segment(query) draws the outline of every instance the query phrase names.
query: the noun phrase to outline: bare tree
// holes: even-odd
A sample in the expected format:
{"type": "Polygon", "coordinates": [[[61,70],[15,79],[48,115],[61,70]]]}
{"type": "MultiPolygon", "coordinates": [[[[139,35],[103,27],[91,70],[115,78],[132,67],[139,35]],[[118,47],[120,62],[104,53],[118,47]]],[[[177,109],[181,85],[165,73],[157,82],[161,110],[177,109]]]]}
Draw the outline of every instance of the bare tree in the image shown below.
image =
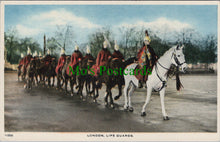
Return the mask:
{"type": "Polygon", "coordinates": [[[110,51],[114,49],[112,48],[115,46],[111,46],[114,44],[114,40],[112,38],[112,32],[110,28],[108,26],[107,28],[103,28],[98,30],[94,33],[93,32],[90,36],[89,34],[89,43],[91,50],[91,54],[95,57],[97,56],[98,52],[102,49],[104,40],[105,40],[105,38],[107,39],[111,47],[110,46],[110,51]]]}
{"type": "Polygon", "coordinates": [[[132,36],[134,35],[135,29],[136,28],[132,27],[131,28],[129,27],[123,26],[119,28],[120,33],[122,34],[122,38],[121,42],[124,46],[123,45],[124,51],[124,57],[131,56],[131,55],[128,51],[127,53],[129,46],[130,48],[129,43],[130,45],[132,44],[131,40],[132,42],[132,36]]]}
{"type": "Polygon", "coordinates": [[[59,47],[61,47],[65,49],[69,49],[69,51],[74,44],[74,32],[73,27],[69,25],[64,25],[66,26],[57,26],[57,31],[55,31],[55,40],[59,47]]]}

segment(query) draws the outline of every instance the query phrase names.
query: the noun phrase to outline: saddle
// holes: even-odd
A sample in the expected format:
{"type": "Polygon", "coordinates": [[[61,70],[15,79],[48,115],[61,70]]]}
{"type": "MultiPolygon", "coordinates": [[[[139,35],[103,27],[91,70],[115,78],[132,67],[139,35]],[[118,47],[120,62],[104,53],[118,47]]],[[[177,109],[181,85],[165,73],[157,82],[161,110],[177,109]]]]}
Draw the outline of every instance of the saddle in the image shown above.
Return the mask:
{"type": "Polygon", "coordinates": [[[152,69],[151,65],[150,67],[146,65],[145,65],[142,67],[138,64],[135,69],[134,72],[135,77],[140,81],[146,82],[148,78],[148,75],[150,75],[152,70],[152,69]]]}

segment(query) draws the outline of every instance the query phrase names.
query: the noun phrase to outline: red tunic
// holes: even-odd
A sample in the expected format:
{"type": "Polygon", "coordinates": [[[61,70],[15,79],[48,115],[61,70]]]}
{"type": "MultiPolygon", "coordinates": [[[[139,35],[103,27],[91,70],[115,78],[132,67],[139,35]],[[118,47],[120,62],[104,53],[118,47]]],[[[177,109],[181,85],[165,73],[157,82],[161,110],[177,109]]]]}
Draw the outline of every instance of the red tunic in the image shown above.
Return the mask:
{"type": "Polygon", "coordinates": [[[27,66],[30,62],[32,58],[32,55],[26,55],[28,56],[24,57],[24,64],[27,68],[27,66]]]}
{"type": "Polygon", "coordinates": [[[119,51],[114,50],[113,54],[112,55],[113,58],[117,58],[123,60],[124,60],[123,54],[119,51]]]}
{"type": "Polygon", "coordinates": [[[21,58],[20,63],[19,61],[19,66],[24,64],[24,58],[21,58]]]}
{"type": "Polygon", "coordinates": [[[74,66],[81,60],[82,60],[83,56],[81,52],[79,51],[74,51],[74,52],[71,57],[71,62],[67,68],[66,72],[68,75],[72,75],[72,72],[69,67],[70,65],[74,71],[75,66],[74,68],[74,66]]]}
{"type": "Polygon", "coordinates": [[[112,56],[109,50],[107,49],[102,49],[99,53],[96,60],[96,66],[99,66],[97,67],[105,65],[110,57],[112,56]]]}
{"type": "Polygon", "coordinates": [[[95,74],[95,76],[97,76],[99,71],[99,67],[102,66],[106,65],[107,62],[110,57],[112,56],[109,50],[107,49],[102,49],[98,54],[96,61],[96,65],[93,65],[92,69],[93,67],[95,74]]]}
{"type": "Polygon", "coordinates": [[[61,71],[66,61],[66,55],[61,55],[61,56],[58,61],[58,64],[56,68],[56,72],[58,75],[58,72],[60,69],[61,71]]]}
{"type": "Polygon", "coordinates": [[[74,51],[74,52],[71,57],[71,65],[73,66],[77,64],[83,57],[82,53],[79,51],[74,51]]]}
{"type": "Polygon", "coordinates": [[[20,69],[24,64],[24,58],[21,58],[21,59],[18,66],[19,70],[20,70],[20,69]]]}

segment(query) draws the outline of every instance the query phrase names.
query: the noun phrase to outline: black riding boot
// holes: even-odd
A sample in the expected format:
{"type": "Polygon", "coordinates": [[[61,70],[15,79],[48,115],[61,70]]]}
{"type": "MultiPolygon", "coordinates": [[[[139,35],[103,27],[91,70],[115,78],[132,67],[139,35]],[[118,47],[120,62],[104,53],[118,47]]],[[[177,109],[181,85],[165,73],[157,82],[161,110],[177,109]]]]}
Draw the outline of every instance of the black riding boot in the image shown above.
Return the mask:
{"type": "Polygon", "coordinates": [[[140,80],[139,79],[138,88],[143,88],[143,82],[140,80]]]}

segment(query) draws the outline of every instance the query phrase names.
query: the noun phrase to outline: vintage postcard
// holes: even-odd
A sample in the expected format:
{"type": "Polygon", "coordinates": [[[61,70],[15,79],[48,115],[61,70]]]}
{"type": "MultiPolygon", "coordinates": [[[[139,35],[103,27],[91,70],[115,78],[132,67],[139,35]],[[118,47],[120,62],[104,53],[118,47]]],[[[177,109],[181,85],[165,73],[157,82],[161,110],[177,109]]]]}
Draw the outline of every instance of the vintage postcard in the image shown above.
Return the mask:
{"type": "Polygon", "coordinates": [[[0,67],[1,71],[0,92],[0,141],[7,141],[220,141],[219,128],[219,108],[218,77],[219,71],[218,67],[219,37],[219,1],[213,1],[160,1],[150,2],[138,1],[79,1],[75,2],[69,1],[0,1],[1,6],[0,67]]]}

